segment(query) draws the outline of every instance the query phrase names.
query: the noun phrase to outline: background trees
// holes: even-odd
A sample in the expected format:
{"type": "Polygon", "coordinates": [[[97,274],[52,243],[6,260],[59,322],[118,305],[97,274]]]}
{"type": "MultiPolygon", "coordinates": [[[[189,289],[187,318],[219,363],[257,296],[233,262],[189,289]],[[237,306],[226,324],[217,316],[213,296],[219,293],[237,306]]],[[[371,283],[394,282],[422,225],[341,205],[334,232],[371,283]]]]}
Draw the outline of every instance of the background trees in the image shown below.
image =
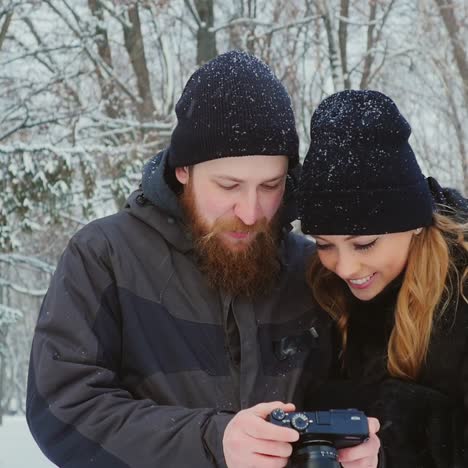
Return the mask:
{"type": "Polygon", "coordinates": [[[307,146],[310,116],[317,104],[328,94],[346,88],[376,88],[390,94],[413,125],[412,144],[425,171],[468,194],[467,131],[464,124],[468,116],[467,8],[462,0],[231,0],[0,0],[0,208],[0,411],[22,411],[31,334],[40,302],[61,251],[70,235],[90,219],[115,211],[138,184],[143,162],[166,145],[175,121],[174,106],[187,79],[197,66],[230,48],[242,48],[260,56],[270,64],[292,94],[303,154],[307,146]]]}

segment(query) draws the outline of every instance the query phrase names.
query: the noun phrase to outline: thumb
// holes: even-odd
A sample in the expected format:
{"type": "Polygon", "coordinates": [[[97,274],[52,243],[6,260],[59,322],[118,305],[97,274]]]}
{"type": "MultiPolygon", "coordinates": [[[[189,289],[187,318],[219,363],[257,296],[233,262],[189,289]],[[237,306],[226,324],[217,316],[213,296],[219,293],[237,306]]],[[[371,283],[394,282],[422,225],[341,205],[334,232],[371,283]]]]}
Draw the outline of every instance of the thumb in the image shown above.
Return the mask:
{"type": "Polygon", "coordinates": [[[377,418],[369,417],[368,420],[369,429],[369,433],[376,433],[378,432],[380,428],[380,424],[377,418]]]}
{"type": "Polygon", "coordinates": [[[275,409],[280,409],[287,412],[295,411],[295,405],[292,403],[286,403],[279,401],[273,401],[275,402],[262,403],[255,405],[252,409],[256,415],[264,419],[275,409]]]}

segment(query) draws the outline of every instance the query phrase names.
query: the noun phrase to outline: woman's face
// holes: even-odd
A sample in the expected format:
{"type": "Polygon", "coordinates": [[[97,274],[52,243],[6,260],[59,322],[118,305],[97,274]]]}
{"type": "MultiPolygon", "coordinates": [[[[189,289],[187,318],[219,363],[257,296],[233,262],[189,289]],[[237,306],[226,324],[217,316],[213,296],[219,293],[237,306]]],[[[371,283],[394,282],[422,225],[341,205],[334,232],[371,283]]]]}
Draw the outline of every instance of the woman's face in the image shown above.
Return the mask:
{"type": "Polygon", "coordinates": [[[368,301],[377,295],[404,270],[408,258],[411,239],[415,234],[415,230],[405,232],[377,235],[354,236],[338,235],[320,235],[315,236],[319,258],[324,267],[338,275],[348,286],[355,297],[363,301],[368,301]]]}

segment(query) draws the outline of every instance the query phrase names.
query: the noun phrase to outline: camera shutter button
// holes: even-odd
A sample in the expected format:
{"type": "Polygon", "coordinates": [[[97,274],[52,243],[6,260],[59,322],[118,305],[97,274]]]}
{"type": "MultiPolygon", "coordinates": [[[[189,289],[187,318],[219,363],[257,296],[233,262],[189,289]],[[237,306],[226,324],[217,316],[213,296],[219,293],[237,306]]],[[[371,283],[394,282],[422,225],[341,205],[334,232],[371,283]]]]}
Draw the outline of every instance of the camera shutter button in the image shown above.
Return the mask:
{"type": "Polygon", "coordinates": [[[307,428],[309,424],[309,420],[306,414],[302,413],[298,413],[293,416],[291,420],[291,424],[295,429],[299,431],[303,431],[307,428]]]}

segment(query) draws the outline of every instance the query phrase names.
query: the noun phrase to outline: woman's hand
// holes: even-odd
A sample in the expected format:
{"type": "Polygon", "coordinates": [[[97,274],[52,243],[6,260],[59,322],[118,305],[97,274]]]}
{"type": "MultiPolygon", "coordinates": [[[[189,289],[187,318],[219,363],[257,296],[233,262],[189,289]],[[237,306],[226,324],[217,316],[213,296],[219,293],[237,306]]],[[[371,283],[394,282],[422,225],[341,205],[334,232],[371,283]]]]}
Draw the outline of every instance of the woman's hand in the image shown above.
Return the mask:
{"type": "Polygon", "coordinates": [[[344,468],[377,468],[378,464],[378,455],[380,447],[380,440],[376,434],[380,428],[379,420],[370,417],[368,418],[369,428],[369,439],[357,446],[348,448],[341,449],[338,451],[339,455],[339,460],[343,467],[344,468]]]}

